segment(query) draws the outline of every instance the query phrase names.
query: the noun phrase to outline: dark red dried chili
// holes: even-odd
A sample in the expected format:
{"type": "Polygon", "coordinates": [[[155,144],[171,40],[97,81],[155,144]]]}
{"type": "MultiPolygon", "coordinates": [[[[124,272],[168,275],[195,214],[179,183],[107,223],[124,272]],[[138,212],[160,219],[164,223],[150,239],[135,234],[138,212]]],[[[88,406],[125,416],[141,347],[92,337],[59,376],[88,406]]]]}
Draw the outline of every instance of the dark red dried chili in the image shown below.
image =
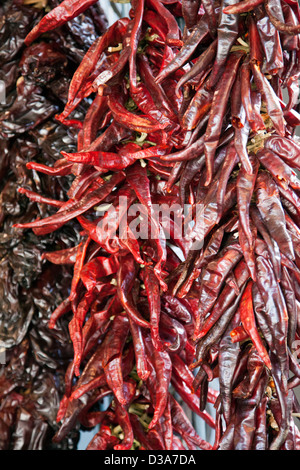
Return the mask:
{"type": "MultiPolygon", "coordinates": [[[[20,204],[11,204],[11,182],[8,176],[1,193],[1,222],[12,214],[16,237],[28,234],[42,239],[76,226],[74,245],[61,242],[51,252],[45,240],[43,262],[72,270],[68,293],[59,299],[47,323],[53,333],[66,321],[74,355],[66,372],[65,390],[57,416],[60,426],[52,442],[61,443],[76,426],[101,424],[88,449],[128,449],[182,450],[183,443],[190,449],[299,449],[299,438],[292,417],[296,405],[292,399],[292,388],[298,384],[300,369],[293,354],[299,337],[300,267],[300,238],[299,181],[293,168],[299,169],[298,113],[299,37],[300,10],[293,0],[226,0],[220,3],[211,1],[133,0],[129,18],[117,20],[105,33],[92,37],[64,95],[62,112],[44,100],[42,113],[36,113],[41,94],[39,88],[54,72],[47,69],[35,85],[26,54],[22,63],[23,76],[12,93],[13,104],[0,112],[0,134],[11,139],[30,129],[30,137],[43,146],[46,126],[39,135],[39,126],[52,115],[76,138],[75,145],[55,146],[50,158],[42,162],[35,147],[28,155],[27,170],[35,170],[35,185],[27,179],[27,173],[7,157],[11,149],[0,140],[0,147],[6,157],[0,169],[4,175],[8,168],[22,184],[17,197],[27,200],[29,213],[18,218],[20,204]],[[216,430],[213,446],[198,436],[172,391],[172,386],[191,411],[216,430]],[[44,195],[38,178],[50,178],[59,187],[44,195]],[[105,411],[93,411],[93,406],[110,394],[110,404],[105,411]],[[204,410],[208,400],[216,405],[216,421],[204,410]],[[221,392],[212,392],[208,384],[218,378],[221,392]],[[285,88],[288,94],[287,105],[283,99],[285,88]],[[67,191],[61,179],[68,178],[67,191]],[[30,211],[35,203],[40,211],[30,211]],[[195,376],[190,370],[200,367],[195,376]],[[34,111],[24,114],[24,107],[34,111]]],[[[45,40],[60,34],[58,29],[94,3],[65,0],[22,36],[28,44],[46,31],[45,40]]],[[[14,389],[8,372],[0,382],[3,397],[14,389]]],[[[35,356],[42,359],[35,332],[30,339],[35,356]]],[[[14,259],[9,266],[4,260],[5,280],[18,264],[14,259]]],[[[14,143],[12,150],[19,156],[25,152],[14,143]]],[[[60,66],[62,56],[55,54],[60,66]]]]}

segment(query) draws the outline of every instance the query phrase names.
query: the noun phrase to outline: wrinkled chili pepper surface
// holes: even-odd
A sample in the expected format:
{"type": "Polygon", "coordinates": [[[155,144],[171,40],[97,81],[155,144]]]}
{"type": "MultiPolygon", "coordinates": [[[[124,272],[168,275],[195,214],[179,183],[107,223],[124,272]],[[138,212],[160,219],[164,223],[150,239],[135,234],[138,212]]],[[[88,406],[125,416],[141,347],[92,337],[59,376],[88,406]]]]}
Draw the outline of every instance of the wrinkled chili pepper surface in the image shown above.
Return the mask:
{"type": "MultiPolygon", "coordinates": [[[[300,449],[300,434],[295,420],[300,408],[294,390],[300,382],[300,370],[297,355],[300,333],[300,187],[295,170],[299,170],[300,144],[296,134],[300,121],[298,105],[300,64],[299,10],[293,1],[267,0],[180,1],[144,0],[132,1],[129,18],[121,19],[92,41],[72,79],[62,112],[56,112],[56,119],[69,129],[77,131],[76,148],[59,149],[52,165],[42,164],[34,153],[27,166],[38,174],[52,175],[56,182],[67,176],[71,182],[67,190],[50,197],[40,187],[35,195],[20,181],[22,197],[51,206],[51,212],[13,222],[15,230],[43,238],[78,225],[76,243],[43,252],[43,262],[74,267],[69,293],[52,313],[48,326],[54,333],[67,321],[74,354],[66,370],[64,392],[56,418],[59,426],[52,443],[59,444],[79,425],[99,429],[87,449],[139,449],[160,450],[187,449],[253,450],[300,449]],[[214,443],[205,442],[196,432],[177,396],[214,430],[214,443]],[[177,215],[155,217],[155,204],[176,205],[177,215]],[[138,202],[139,208],[140,233],[134,232],[133,206],[138,202]],[[111,401],[106,411],[95,407],[108,395],[111,401]],[[215,417],[207,413],[206,404],[214,403],[215,417]],[[209,382],[217,378],[221,390],[214,391],[209,382]],[[104,208],[114,208],[112,218],[104,208]],[[284,90],[288,92],[288,103],[284,102],[284,90]],[[125,209],[121,202],[125,196],[128,203],[125,209]],[[182,211],[187,203],[188,213],[182,211]]],[[[42,19],[38,18],[24,43],[41,42],[95,2],[65,0],[42,19]]],[[[35,95],[20,81],[17,90],[25,100],[35,95]]],[[[2,132],[12,132],[6,113],[0,116],[2,132]]],[[[17,117],[20,104],[18,100],[8,115],[17,117]]]]}

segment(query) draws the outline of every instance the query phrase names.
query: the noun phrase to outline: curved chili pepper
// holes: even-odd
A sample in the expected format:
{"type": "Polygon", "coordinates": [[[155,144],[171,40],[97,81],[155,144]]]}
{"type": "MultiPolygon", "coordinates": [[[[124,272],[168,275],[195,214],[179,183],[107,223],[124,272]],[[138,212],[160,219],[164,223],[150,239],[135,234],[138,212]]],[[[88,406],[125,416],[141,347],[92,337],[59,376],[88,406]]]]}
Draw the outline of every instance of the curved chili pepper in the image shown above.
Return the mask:
{"type": "Polygon", "coordinates": [[[252,130],[256,132],[265,128],[264,124],[261,119],[258,121],[255,111],[254,112],[251,96],[250,70],[250,63],[246,61],[240,66],[241,76],[241,98],[246,115],[246,118],[252,130]]]}
{"type": "MultiPolygon", "coordinates": [[[[198,336],[199,339],[205,336],[210,330],[216,322],[220,319],[222,315],[226,310],[232,303],[236,297],[236,293],[234,288],[227,284],[225,285],[220,294],[210,314],[204,321],[198,336]]],[[[244,260],[241,260],[237,265],[234,270],[234,275],[237,281],[239,289],[240,290],[249,278],[249,272],[246,264],[244,260]]]]}
{"type": "Polygon", "coordinates": [[[118,440],[119,439],[115,436],[111,435],[111,431],[109,427],[107,426],[102,425],[100,431],[97,432],[87,447],[87,450],[106,450],[110,449],[115,445],[117,444],[118,440]]]}
{"type": "Polygon", "coordinates": [[[114,187],[124,179],[124,175],[121,171],[120,173],[115,173],[112,177],[108,182],[98,189],[88,194],[79,201],[73,204],[70,209],[65,210],[41,220],[25,224],[16,224],[15,227],[30,228],[41,227],[49,225],[53,226],[62,222],[64,223],[68,221],[81,214],[90,208],[100,203],[111,191],[114,187]]]}
{"type": "Polygon", "coordinates": [[[188,304],[185,303],[184,299],[179,299],[170,295],[166,294],[164,294],[163,298],[162,296],[163,307],[168,313],[171,316],[184,323],[190,323],[192,319],[192,313],[190,308],[188,304]]]}
{"type": "Polygon", "coordinates": [[[101,36],[95,40],[86,53],[84,58],[75,72],[71,81],[68,93],[68,100],[62,115],[64,118],[68,116],[74,107],[74,102],[78,104],[77,96],[83,97],[82,90],[83,86],[90,77],[102,53],[110,46],[111,42],[121,40],[126,30],[128,23],[128,19],[124,18],[117,21],[101,36]]]}
{"type": "Polygon", "coordinates": [[[182,43],[180,36],[180,31],[177,23],[174,17],[164,5],[157,0],[148,0],[149,5],[163,18],[167,26],[168,32],[166,38],[167,44],[171,45],[169,46],[181,47],[182,43]]]}
{"type": "Polygon", "coordinates": [[[157,246],[158,260],[154,267],[154,271],[160,282],[161,287],[165,291],[168,289],[163,279],[163,264],[165,260],[166,254],[164,246],[164,236],[162,233],[162,229],[159,223],[154,216],[153,206],[152,205],[150,191],[150,183],[147,174],[147,170],[140,165],[136,165],[136,164],[127,169],[127,174],[128,182],[135,192],[139,200],[147,210],[149,220],[151,221],[152,237],[155,242],[156,248],[157,246]]]}
{"type": "Polygon", "coordinates": [[[194,96],[190,102],[181,120],[183,128],[187,130],[193,130],[201,120],[209,111],[212,105],[213,95],[212,91],[206,89],[205,82],[204,85],[197,90],[194,96]]]}
{"type": "Polygon", "coordinates": [[[107,98],[101,95],[97,95],[89,109],[85,117],[83,124],[83,148],[85,148],[91,144],[96,138],[99,127],[99,122],[104,116],[107,110],[107,98]]]}
{"type": "Polygon", "coordinates": [[[72,281],[70,294],[69,299],[72,302],[76,297],[77,296],[76,291],[78,284],[80,280],[81,272],[84,264],[85,258],[89,244],[91,239],[88,236],[85,241],[80,243],[77,251],[72,281]]]}
{"type": "MultiPolygon", "coordinates": [[[[223,211],[223,206],[225,197],[227,184],[231,174],[238,162],[238,155],[234,143],[228,145],[226,152],[225,158],[222,164],[221,172],[218,184],[218,187],[216,197],[218,207],[220,215],[223,211]]],[[[237,188],[238,191],[238,185],[237,188]]]]}
{"type": "Polygon", "coordinates": [[[104,170],[122,170],[136,161],[136,158],[132,155],[124,156],[109,152],[93,151],[95,152],[81,152],[70,154],[62,152],[63,156],[69,161],[77,163],[82,163],[90,165],[96,166],[104,170]]]}
{"type": "Polygon", "coordinates": [[[280,20],[279,20],[277,16],[274,15],[272,8],[274,6],[272,1],[268,0],[265,0],[264,3],[265,9],[267,13],[270,20],[277,30],[291,35],[298,34],[300,33],[300,25],[289,25],[284,23],[280,20]]]}
{"type": "Polygon", "coordinates": [[[263,96],[267,107],[268,113],[273,123],[273,124],[279,135],[284,136],[285,134],[285,127],[283,113],[278,99],[268,81],[262,73],[258,65],[252,63],[251,65],[254,77],[254,80],[259,91],[263,96]]]}
{"type": "Polygon", "coordinates": [[[195,328],[194,338],[197,339],[201,329],[201,327],[206,315],[213,306],[218,296],[225,279],[228,274],[240,260],[242,256],[239,250],[232,248],[227,248],[217,258],[209,263],[202,274],[199,296],[199,310],[195,328]]]}
{"type": "Polygon", "coordinates": [[[54,264],[74,264],[76,259],[76,255],[79,245],[77,245],[77,246],[51,252],[44,252],[42,255],[42,259],[45,259],[49,261],[54,264]]]}
{"type": "Polygon", "coordinates": [[[239,242],[248,268],[252,279],[255,283],[256,281],[255,256],[255,251],[257,236],[257,232],[256,228],[254,224],[250,223],[250,228],[252,239],[252,244],[250,244],[247,236],[244,231],[243,227],[240,224],[238,230],[239,238],[239,242]]]}
{"type": "Polygon", "coordinates": [[[286,375],[287,371],[285,367],[282,363],[282,358],[274,357],[272,353],[271,357],[273,374],[272,375],[278,395],[278,399],[280,404],[281,412],[281,419],[279,431],[276,437],[271,443],[269,447],[270,450],[278,450],[282,445],[285,441],[288,434],[288,424],[289,409],[292,405],[291,400],[288,400],[287,376],[286,375]]]}
{"type": "MultiPolygon", "coordinates": [[[[114,450],[129,450],[133,447],[134,435],[131,423],[129,414],[126,408],[121,406],[118,402],[116,405],[115,414],[117,420],[122,429],[124,436],[121,443],[114,446],[114,450]]],[[[124,389],[125,389],[126,401],[129,404],[134,397],[136,391],[136,387],[135,382],[131,383],[126,383],[124,389]]]]}
{"type": "MultiPolygon", "coordinates": [[[[249,34],[250,56],[250,61],[253,61],[259,65],[261,65],[264,59],[264,53],[259,33],[256,23],[253,16],[250,16],[248,20],[249,30],[249,34]]],[[[241,3],[237,4],[241,6],[241,3]]]]}
{"type": "Polygon", "coordinates": [[[136,265],[133,257],[130,253],[123,258],[117,273],[117,289],[119,298],[125,310],[129,317],[134,322],[138,325],[145,328],[150,328],[149,322],[144,319],[140,314],[136,308],[132,300],[129,295],[133,285],[135,279],[136,271],[136,265]]]}
{"type": "Polygon", "coordinates": [[[252,444],[255,434],[255,429],[256,413],[257,407],[265,391],[268,379],[267,374],[264,374],[261,378],[254,390],[253,395],[249,399],[243,400],[240,408],[236,411],[234,423],[235,423],[234,430],[233,444],[235,449],[242,450],[246,450],[251,448],[252,444]]]}
{"type": "Polygon", "coordinates": [[[286,229],[286,226],[283,208],[280,202],[279,192],[275,183],[267,172],[262,172],[258,174],[256,181],[256,187],[255,191],[257,199],[257,206],[262,217],[271,235],[277,243],[283,253],[292,260],[295,258],[292,241],[286,229]]]}
{"type": "Polygon", "coordinates": [[[161,106],[157,106],[154,100],[153,93],[150,92],[148,84],[143,83],[139,83],[137,87],[134,92],[131,92],[131,96],[133,100],[141,111],[146,115],[153,119],[162,123],[166,123],[166,128],[169,128],[174,125],[166,116],[166,112],[164,115],[164,110],[161,106]]]}
{"type": "Polygon", "coordinates": [[[220,226],[222,227],[217,228],[211,236],[209,241],[204,250],[201,254],[197,263],[197,267],[201,268],[201,267],[205,266],[209,262],[217,255],[220,249],[223,239],[225,231],[225,226],[220,226]]]}
{"type": "Polygon", "coordinates": [[[267,149],[263,149],[256,153],[257,157],[260,161],[276,180],[280,180],[284,184],[290,185],[294,190],[300,190],[300,183],[297,174],[282,160],[275,153],[267,149]]]}
{"type": "Polygon", "coordinates": [[[144,132],[146,133],[153,132],[164,129],[167,124],[165,123],[160,124],[160,123],[153,121],[146,117],[140,116],[131,112],[127,110],[123,103],[120,100],[120,96],[124,96],[118,92],[118,87],[113,87],[108,97],[108,105],[116,122],[127,128],[137,132],[144,132]]]}
{"type": "Polygon", "coordinates": [[[253,308],[252,293],[252,288],[253,282],[249,281],[244,291],[243,295],[241,299],[240,308],[241,321],[244,328],[250,337],[260,356],[270,371],[272,367],[271,364],[270,359],[263,343],[259,335],[257,328],[255,324],[255,320],[253,308]]]}
{"type": "Polygon", "coordinates": [[[144,12],[144,0],[138,1],[133,1],[132,8],[133,8],[134,20],[131,31],[129,45],[130,49],[129,64],[129,68],[130,84],[131,90],[135,91],[137,84],[136,58],[138,45],[141,33],[143,16],[144,12]]]}
{"type": "MultiPolygon", "coordinates": [[[[281,275],[281,254],[277,243],[270,235],[267,229],[264,224],[259,212],[257,208],[251,205],[250,212],[251,218],[255,226],[262,236],[266,244],[267,249],[273,265],[275,275],[279,282],[281,275]]],[[[256,239],[256,246],[258,242],[256,239]]],[[[257,250],[257,245],[256,248],[257,250]]]]}
{"type": "Polygon", "coordinates": [[[181,87],[194,78],[198,76],[202,73],[206,71],[211,64],[214,59],[216,54],[217,44],[216,38],[210,45],[200,56],[196,62],[189,71],[184,74],[178,81],[176,85],[176,95],[179,95],[179,91],[181,87]]]}
{"type": "MultiPolygon", "coordinates": [[[[231,415],[232,394],[232,382],[236,365],[239,359],[240,353],[240,349],[238,345],[232,343],[230,336],[226,334],[220,341],[220,346],[218,359],[219,367],[220,394],[221,400],[221,411],[227,425],[229,424],[231,415]]],[[[239,319],[235,316],[231,322],[228,327],[228,331],[232,330],[236,325],[239,319]]]]}
{"type": "Polygon", "coordinates": [[[195,26],[187,39],[184,44],[171,62],[165,66],[163,70],[157,75],[156,80],[159,83],[166,79],[170,75],[178,70],[182,66],[187,62],[203,39],[207,36],[209,31],[206,19],[206,15],[204,15],[195,26]]]}
{"type": "Polygon", "coordinates": [[[284,66],[283,49],[282,51],[281,40],[279,33],[270,21],[268,16],[265,11],[262,5],[259,5],[255,11],[256,23],[261,41],[262,46],[264,53],[266,64],[266,69],[269,73],[273,75],[278,73],[284,66]]]}
{"type": "Polygon", "coordinates": [[[239,14],[248,12],[264,2],[264,0],[245,0],[241,1],[237,4],[226,6],[223,11],[227,14],[239,14]]]}
{"type": "Polygon", "coordinates": [[[266,413],[267,409],[268,397],[262,397],[261,401],[258,405],[256,416],[255,433],[253,443],[253,450],[267,450],[267,422],[266,413]]]}
{"type": "Polygon", "coordinates": [[[71,310],[71,302],[68,297],[67,299],[63,300],[56,309],[52,312],[48,325],[50,329],[56,328],[55,327],[56,323],[58,319],[67,313],[71,310]]]}
{"type": "Polygon", "coordinates": [[[239,70],[232,88],[230,100],[231,108],[231,117],[232,125],[235,129],[242,128],[245,123],[245,111],[242,105],[241,94],[241,73],[239,70]]]}
{"type": "Polygon", "coordinates": [[[35,202],[36,202],[49,205],[55,207],[61,207],[64,203],[63,201],[59,201],[51,198],[44,197],[39,194],[21,187],[19,188],[18,189],[18,193],[26,195],[29,199],[35,202]]]}
{"type": "Polygon", "coordinates": [[[297,324],[297,311],[296,300],[291,278],[288,270],[284,265],[282,268],[281,286],[287,307],[288,313],[288,330],[287,343],[290,349],[294,348],[293,347],[293,342],[296,336],[297,324]]]}
{"type": "Polygon", "coordinates": [[[234,388],[233,393],[233,397],[236,399],[245,399],[250,398],[262,377],[265,373],[264,363],[257,350],[253,345],[249,352],[247,363],[247,370],[246,375],[242,381],[234,388]]]}
{"type": "Polygon", "coordinates": [[[184,19],[187,30],[189,30],[193,28],[197,22],[198,18],[198,13],[200,6],[200,0],[183,0],[182,3],[182,15],[184,19]]]}
{"type": "MultiPolygon", "coordinates": [[[[298,20],[296,10],[291,7],[293,6],[286,4],[282,4],[282,11],[284,18],[284,22],[287,24],[296,25],[298,24],[298,20]]],[[[284,38],[282,38],[282,47],[288,51],[295,51],[297,48],[298,43],[297,40],[297,35],[284,35],[284,38]]],[[[292,54],[292,62],[294,62],[294,54],[292,54]]]]}
{"type": "Polygon", "coordinates": [[[148,361],[145,348],[145,341],[142,332],[141,327],[134,321],[130,320],[131,331],[132,335],[135,353],[137,371],[138,375],[142,380],[146,380],[149,376],[150,373],[148,361]]]}
{"type": "Polygon", "coordinates": [[[184,149],[174,153],[168,155],[162,156],[162,160],[178,162],[188,160],[192,160],[198,156],[202,156],[204,149],[204,136],[202,136],[194,142],[189,146],[188,146],[184,149]]]}
{"type": "Polygon", "coordinates": [[[157,381],[156,390],[156,398],[153,419],[149,425],[149,429],[153,429],[157,424],[162,416],[167,404],[168,392],[169,387],[171,379],[172,371],[172,363],[169,354],[166,352],[154,350],[152,356],[153,360],[153,364],[155,369],[157,381]]]}
{"type": "Polygon", "coordinates": [[[174,438],[171,413],[170,395],[168,395],[168,401],[163,415],[160,420],[160,424],[165,444],[165,449],[168,450],[173,450],[174,438]]]}
{"type": "Polygon", "coordinates": [[[112,359],[108,363],[104,368],[104,370],[106,381],[109,387],[113,392],[118,402],[122,405],[126,405],[127,403],[126,397],[124,397],[124,388],[122,371],[121,366],[121,350],[119,356],[112,359]]]}
{"type": "MultiPolygon", "coordinates": [[[[218,21],[217,30],[218,43],[216,56],[212,71],[209,80],[208,88],[213,88],[217,85],[218,81],[221,77],[226,62],[230,57],[230,51],[238,36],[239,30],[239,17],[231,14],[225,13],[222,10],[218,21]]],[[[227,6],[236,4],[238,0],[223,0],[222,4],[222,8],[227,6]]],[[[234,72],[234,77],[236,74],[234,72]]]]}
{"type": "Polygon", "coordinates": [[[211,450],[212,446],[208,443],[200,438],[194,430],[191,425],[189,421],[181,407],[172,396],[170,397],[171,403],[171,413],[173,426],[175,430],[179,433],[184,440],[191,440],[191,442],[200,448],[204,450],[211,450]]]}
{"type": "Polygon", "coordinates": [[[106,333],[107,329],[110,324],[110,317],[111,313],[110,306],[105,310],[98,312],[93,312],[93,305],[90,310],[91,316],[88,318],[83,326],[82,331],[83,353],[83,357],[86,357],[89,351],[93,349],[94,346],[100,337],[106,333]]]}
{"type": "Polygon", "coordinates": [[[31,169],[43,173],[47,175],[60,176],[65,176],[71,174],[72,166],[73,164],[68,162],[64,159],[64,163],[62,166],[54,167],[50,167],[46,165],[36,162],[28,162],[26,165],[27,169],[31,169]]]}
{"type": "Polygon", "coordinates": [[[212,35],[214,35],[217,29],[218,23],[218,13],[215,7],[213,0],[202,0],[202,5],[203,9],[206,14],[207,15],[210,28],[212,35]]]}
{"type": "Polygon", "coordinates": [[[293,168],[300,169],[300,146],[294,141],[290,139],[276,135],[272,135],[266,139],[265,144],[265,148],[269,149],[277,154],[288,164],[293,168]]]}
{"type": "Polygon", "coordinates": [[[184,326],[178,321],[174,318],[170,317],[163,312],[161,316],[161,332],[165,337],[169,339],[169,344],[167,345],[167,349],[169,353],[179,352],[185,348],[187,341],[187,332],[184,326]]]}
{"type": "Polygon", "coordinates": [[[145,285],[146,290],[149,304],[150,314],[150,324],[151,336],[154,347],[158,350],[163,350],[164,346],[161,340],[159,332],[159,324],[161,309],[160,289],[160,285],[152,267],[150,266],[146,266],[142,272],[142,279],[145,285]]]}
{"type": "Polygon", "coordinates": [[[205,159],[202,155],[199,157],[194,159],[187,162],[183,171],[182,171],[179,183],[180,191],[180,202],[183,206],[186,202],[186,192],[189,187],[195,176],[195,175],[199,173],[203,167],[205,163],[205,159]]]}
{"type": "Polygon", "coordinates": [[[176,391],[193,412],[202,418],[211,428],[215,428],[215,422],[213,418],[209,415],[207,411],[200,409],[199,404],[199,400],[196,394],[192,394],[190,388],[184,383],[186,382],[181,382],[180,377],[172,376],[171,382],[173,386],[176,391]]]}
{"type": "Polygon", "coordinates": [[[144,82],[147,89],[148,89],[157,108],[160,109],[163,114],[167,116],[167,118],[176,123],[178,119],[171,102],[165,92],[163,88],[160,84],[156,82],[152,69],[146,56],[141,55],[138,59],[139,68],[141,77],[144,82]]]}
{"type": "Polygon", "coordinates": [[[257,284],[263,300],[265,304],[266,317],[265,319],[269,327],[269,334],[265,338],[270,348],[271,352],[274,352],[276,347],[277,354],[280,359],[282,371],[287,369],[287,347],[286,342],[288,323],[288,316],[285,303],[269,262],[259,255],[257,258],[257,284]],[[270,294],[269,286],[272,286],[272,297],[270,294]]]}
{"type": "Polygon", "coordinates": [[[192,364],[191,368],[195,368],[202,364],[205,360],[208,352],[210,348],[216,341],[220,339],[223,334],[226,330],[238,307],[244,288],[242,288],[240,294],[236,298],[229,308],[225,311],[219,320],[214,325],[209,331],[205,337],[201,338],[197,345],[197,357],[196,362],[192,364]]]}
{"type": "Polygon", "coordinates": [[[249,211],[252,197],[254,190],[259,167],[259,163],[257,159],[254,155],[250,155],[250,162],[252,170],[251,175],[245,170],[243,166],[238,173],[237,182],[237,201],[238,205],[239,221],[242,227],[244,232],[248,239],[250,247],[253,243],[253,239],[252,234],[250,227],[249,211]]]}

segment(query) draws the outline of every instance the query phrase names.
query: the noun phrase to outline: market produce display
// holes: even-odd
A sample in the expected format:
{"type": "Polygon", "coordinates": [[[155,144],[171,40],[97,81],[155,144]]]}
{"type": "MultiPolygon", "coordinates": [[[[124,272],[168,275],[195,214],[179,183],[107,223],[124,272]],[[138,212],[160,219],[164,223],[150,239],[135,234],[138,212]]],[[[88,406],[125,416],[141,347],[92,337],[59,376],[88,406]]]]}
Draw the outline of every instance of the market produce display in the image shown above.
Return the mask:
{"type": "MultiPolygon", "coordinates": [[[[300,409],[294,390],[300,383],[300,198],[300,142],[295,133],[299,125],[300,9],[297,0],[133,0],[128,18],[122,18],[91,39],[88,50],[80,55],[80,64],[72,70],[67,95],[60,110],[48,111],[52,104],[38,98],[47,115],[41,121],[52,119],[76,139],[45,162],[36,153],[19,150],[18,157],[27,159],[28,181],[17,181],[20,204],[34,204],[35,211],[26,210],[24,218],[9,225],[10,240],[38,240],[32,249],[42,246],[41,269],[48,269],[51,282],[58,283],[56,272],[72,271],[67,294],[51,312],[46,335],[57,334],[67,324],[68,331],[60,338],[62,346],[70,337],[73,354],[65,373],[63,394],[56,417],[58,428],[52,440],[53,446],[65,442],[79,426],[99,429],[86,449],[143,450],[287,450],[300,449],[300,435],[297,425],[300,409]],[[214,443],[206,442],[193,428],[182,403],[214,429],[214,443]],[[105,396],[111,399],[106,411],[96,407],[105,396]],[[215,417],[207,413],[206,403],[214,404],[215,417]],[[52,186],[36,183],[49,176],[52,186]],[[219,384],[218,392],[210,386],[215,378],[219,384]]],[[[59,35],[58,46],[66,47],[67,35],[58,32],[99,2],[95,0],[65,0],[49,11],[32,19],[30,29],[22,39],[22,47],[37,48],[39,58],[44,44],[59,35]]],[[[34,100],[37,92],[26,92],[26,81],[32,86],[39,74],[46,73],[46,88],[53,93],[51,69],[44,73],[44,63],[30,64],[31,55],[24,52],[22,80],[17,80],[18,101],[0,115],[1,132],[9,136],[27,124],[20,120],[20,101],[34,100]]],[[[31,139],[37,139],[38,151],[49,127],[39,134],[41,118],[30,103],[31,139]]],[[[8,161],[6,168],[16,171],[17,165],[8,161]]],[[[22,315],[21,326],[28,322],[28,313],[22,315]]],[[[38,282],[43,283],[44,275],[36,273],[38,282]]],[[[39,290],[39,298],[45,302],[44,290],[39,290]]],[[[53,63],[61,64],[61,55],[53,63]]]]}
{"type": "MultiPolygon", "coordinates": [[[[29,231],[16,230],[11,226],[15,223],[53,214],[55,207],[37,202],[43,202],[43,198],[29,200],[23,193],[32,194],[39,192],[46,202],[54,198],[64,200],[66,192],[71,183],[68,177],[59,179],[26,169],[26,163],[33,159],[45,165],[52,165],[57,159],[60,151],[64,149],[76,149],[77,130],[67,128],[56,121],[55,116],[63,108],[72,74],[94,39],[108,27],[104,14],[98,6],[86,13],[85,18],[80,17],[41,41],[26,48],[24,40],[35,22],[43,17],[45,11],[19,0],[7,0],[0,5],[0,80],[6,83],[6,98],[0,108],[0,173],[1,177],[0,282],[0,442],[0,450],[76,449],[79,436],[78,424],[64,441],[56,444],[51,440],[58,428],[56,417],[60,401],[64,393],[64,377],[73,353],[68,334],[68,320],[62,320],[55,330],[49,330],[48,323],[51,313],[67,295],[72,277],[72,266],[66,264],[60,267],[42,261],[44,251],[74,247],[80,242],[78,226],[70,224],[51,234],[40,237],[29,231]]],[[[86,111],[77,109],[78,116],[83,116],[86,111]]],[[[56,6],[58,2],[52,0],[48,5],[56,6]]]]}

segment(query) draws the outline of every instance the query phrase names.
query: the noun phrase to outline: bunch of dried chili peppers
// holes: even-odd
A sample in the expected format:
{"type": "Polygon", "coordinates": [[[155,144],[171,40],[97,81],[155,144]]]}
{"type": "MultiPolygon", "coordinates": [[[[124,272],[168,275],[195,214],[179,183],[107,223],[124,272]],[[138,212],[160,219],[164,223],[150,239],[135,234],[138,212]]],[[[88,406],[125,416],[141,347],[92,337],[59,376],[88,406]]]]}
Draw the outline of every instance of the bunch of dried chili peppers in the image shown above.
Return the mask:
{"type": "MultiPolygon", "coordinates": [[[[295,134],[300,122],[298,110],[300,62],[300,9],[296,0],[132,0],[129,18],[119,19],[91,44],[72,78],[65,107],[55,118],[67,127],[78,129],[77,149],[63,151],[52,167],[33,160],[26,167],[58,178],[73,177],[65,198],[48,201],[58,209],[53,215],[14,225],[19,229],[30,229],[41,238],[75,221],[80,225],[80,242],[74,247],[43,253],[43,259],[55,264],[74,264],[69,294],[50,317],[49,327],[55,330],[67,316],[74,354],[65,376],[65,390],[56,420],[61,424],[53,442],[64,439],[78,422],[87,427],[100,427],[87,449],[152,449],[291,450],[300,448],[300,434],[295,420],[300,413],[295,389],[300,383],[300,369],[297,355],[300,336],[300,185],[296,171],[300,169],[300,143],[295,134]],[[214,429],[215,439],[212,445],[197,435],[177,397],[214,429]],[[155,216],[155,205],[177,208],[177,214],[155,216]],[[107,395],[112,401],[105,411],[95,409],[95,405],[107,395]],[[139,203],[139,225],[142,236],[137,236],[133,206],[139,203]],[[82,118],[75,117],[79,107],[88,101],[88,110],[82,118]],[[213,403],[216,411],[214,419],[206,410],[206,403],[213,403]],[[215,378],[219,383],[218,393],[209,384],[215,378]]],[[[65,0],[36,24],[24,41],[28,46],[75,17],[97,1],[65,0]]]]}
{"type": "MultiPolygon", "coordinates": [[[[81,17],[39,42],[26,47],[24,41],[34,22],[42,18],[45,12],[40,8],[19,0],[5,0],[0,7],[0,80],[6,84],[6,97],[1,95],[0,114],[0,197],[1,201],[0,220],[0,450],[23,450],[76,449],[79,438],[79,425],[77,424],[67,438],[59,443],[51,441],[58,428],[56,417],[60,401],[64,393],[64,377],[73,352],[68,335],[68,318],[63,319],[55,330],[49,329],[48,324],[51,313],[67,295],[72,276],[72,265],[59,266],[41,261],[44,251],[74,247],[80,240],[78,225],[72,223],[44,237],[36,236],[32,231],[14,230],[13,224],[52,215],[57,209],[47,203],[53,198],[63,198],[71,182],[68,177],[58,179],[50,175],[40,174],[27,169],[26,164],[33,159],[45,165],[51,165],[56,161],[60,151],[72,148],[76,150],[77,130],[67,128],[55,120],[55,114],[62,110],[72,75],[94,38],[105,31],[107,24],[104,14],[99,7],[86,12],[85,18],[81,17]],[[42,197],[27,199],[24,194],[43,193],[42,197]]],[[[86,109],[77,110],[78,116],[84,116],[86,109]]]]}

